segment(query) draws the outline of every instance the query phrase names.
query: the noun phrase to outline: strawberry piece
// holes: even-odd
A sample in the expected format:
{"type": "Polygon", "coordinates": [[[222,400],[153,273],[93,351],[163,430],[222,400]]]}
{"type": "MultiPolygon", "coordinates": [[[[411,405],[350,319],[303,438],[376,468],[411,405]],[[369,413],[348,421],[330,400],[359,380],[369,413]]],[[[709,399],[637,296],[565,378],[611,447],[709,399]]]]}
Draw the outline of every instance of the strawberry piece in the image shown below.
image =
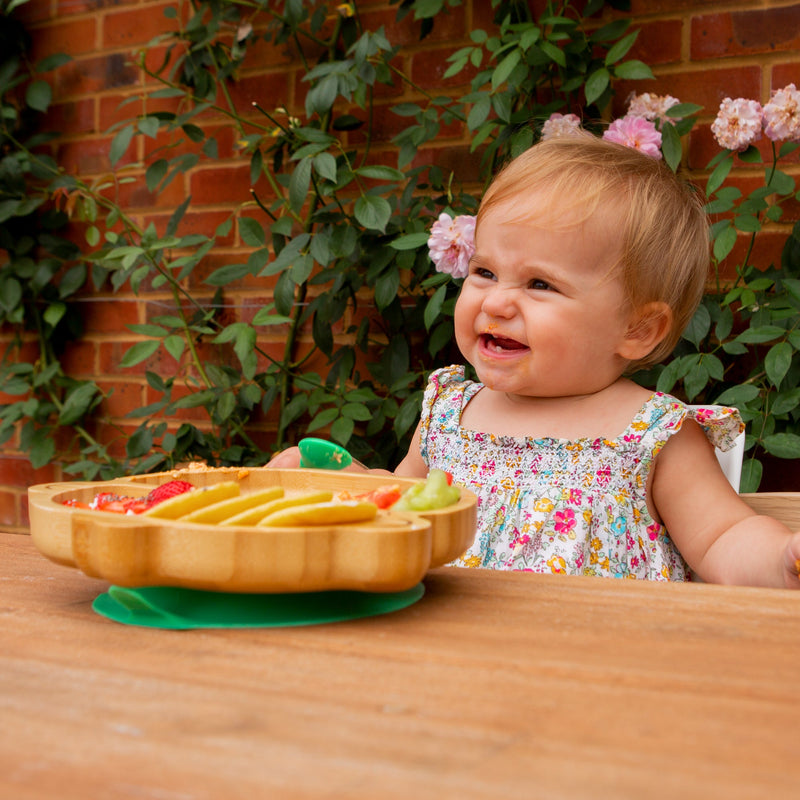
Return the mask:
{"type": "Polygon", "coordinates": [[[115,503],[116,503],[120,500],[119,496],[111,492],[101,492],[95,496],[92,503],[92,507],[99,510],[115,510],[108,507],[115,503]]]}
{"type": "Polygon", "coordinates": [[[177,480],[173,480],[154,488],[145,499],[147,509],[165,500],[196,488],[193,485],[185,481],[177,480]]]}
{"type": "Polygon", "coordinates": [[[64,500],[62,504],[66,506],[83,509],[90,509],[92,508],[90,504],[72,499],[68,500],[64,500]]]}
{"type": "Polygon", "coordinates": [[[132,514],[130,513],[136,514],[143,513],[148,507],[146,498],[124,498],[124,509],[125,513],[132,514]]]}

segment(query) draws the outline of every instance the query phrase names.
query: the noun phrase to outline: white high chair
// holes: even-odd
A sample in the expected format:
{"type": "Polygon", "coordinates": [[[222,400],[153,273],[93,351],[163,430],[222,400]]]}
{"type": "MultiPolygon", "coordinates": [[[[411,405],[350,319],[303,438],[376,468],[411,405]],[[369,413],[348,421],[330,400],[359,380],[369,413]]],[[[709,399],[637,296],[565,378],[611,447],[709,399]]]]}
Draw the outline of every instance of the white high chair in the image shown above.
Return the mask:
{"type": "MultiPolygon", "coordinates": [[[[739,493],[744,452],[745,434],[743,431],[736,439],[733,447],[729,450],[724,452],[715,447],[715,454],[724,474],[734,489],[739,493]]],[[[701,406],[688,406],[691,408],[719,408],[719,406],[705,404],[701,406]]]]}

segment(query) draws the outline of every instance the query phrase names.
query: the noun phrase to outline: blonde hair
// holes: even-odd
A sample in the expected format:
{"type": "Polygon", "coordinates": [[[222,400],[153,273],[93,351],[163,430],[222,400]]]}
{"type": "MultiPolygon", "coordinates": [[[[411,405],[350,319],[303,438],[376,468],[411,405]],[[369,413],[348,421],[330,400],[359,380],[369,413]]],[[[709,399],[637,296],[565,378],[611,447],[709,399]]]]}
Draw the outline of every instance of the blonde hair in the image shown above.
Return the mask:
{"type": "MultiPolygon", "coordinates": [[[[613,273],[622,279],[625,295],[633,310],[652,302],[664,302],[672,310],[672,325],[665,337],[644,359],[630,365],[629,370],[657,364],[672,351],[702,298],[710,264],[708,222],[699,191],[674,174],[665,164],[632,148],[607,141],[588,133],[576,132],[571,135],[549,139],[535,145],[510,162],[498,173],[483,197],[477,217],[476,238],[483,218],[493,208],[512,199],[517,202],[527,194],[544,194],[551,199],[552,216],[544,224],[573,226],[577,222],[587,221],[598,209],[610,206],[617,215],[622,255],[613,273]]],[[[520,203],[520,221],[525,220],[525,203],[520,203]]]]}

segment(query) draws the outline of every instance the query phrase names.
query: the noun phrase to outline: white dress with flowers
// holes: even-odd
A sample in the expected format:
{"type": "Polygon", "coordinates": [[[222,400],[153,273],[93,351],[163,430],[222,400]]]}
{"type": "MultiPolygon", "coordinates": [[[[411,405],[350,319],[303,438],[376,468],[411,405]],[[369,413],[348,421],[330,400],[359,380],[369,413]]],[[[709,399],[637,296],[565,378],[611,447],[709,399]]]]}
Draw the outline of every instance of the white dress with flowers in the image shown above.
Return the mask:
{"type": "Polygon", "coordinates": [[[471,547],[455,564],[460,566],[662,580],[689,580],[689,569],[663,526],[654,520],[647,509],[645,487],[656,455],[687,417],[697,420],[714,446],[727,451],[743,427],[737,410],[692,408],[665,393],[652,393],[619,438],[569,440],[499,436],[463,429],[460,424],[461,412],[483,385],[465,379],[463,366],[452,366],[433,372],[426,389],[421,418],[421,455],[429,467],[450,471],[456,482],[471,489],[479,498],[477,535],[471,547]]]}

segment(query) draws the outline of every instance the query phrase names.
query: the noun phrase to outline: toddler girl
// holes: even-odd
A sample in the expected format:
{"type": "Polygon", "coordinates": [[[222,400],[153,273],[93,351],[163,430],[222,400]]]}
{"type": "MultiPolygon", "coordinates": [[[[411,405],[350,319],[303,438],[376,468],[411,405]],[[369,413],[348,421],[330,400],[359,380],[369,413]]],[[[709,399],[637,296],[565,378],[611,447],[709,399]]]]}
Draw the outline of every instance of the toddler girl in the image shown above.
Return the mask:
{"type": "MultiPolygon", "coordinates": [[[[410,450],[394,474],[424,478],[430,468],[442,468],[480,497],[475,542],[457,563],[466,566],[668,580],[688,580],[691,570],[706,581],[799,588],[800,537],[773,519],[755,514],[731,487],[718,465],[712,446],[728,449],[743,427],[734,409],[691,409],[673,397],[642,388],[623,375],[668,356],[701,299],[708,268],[708,227],[700,198],[662,163],[627,147],[578,133],[538,143],[503,169],[488,189],[477,216],[474,253],[454,311],[456,338],[463,357],[473,366],[480,382],[468,381],[462,366],[447,367],[431,374],[410,450]]],[[[296,465],[296,454],[285,451],[270,466],[296,465]]]]}

